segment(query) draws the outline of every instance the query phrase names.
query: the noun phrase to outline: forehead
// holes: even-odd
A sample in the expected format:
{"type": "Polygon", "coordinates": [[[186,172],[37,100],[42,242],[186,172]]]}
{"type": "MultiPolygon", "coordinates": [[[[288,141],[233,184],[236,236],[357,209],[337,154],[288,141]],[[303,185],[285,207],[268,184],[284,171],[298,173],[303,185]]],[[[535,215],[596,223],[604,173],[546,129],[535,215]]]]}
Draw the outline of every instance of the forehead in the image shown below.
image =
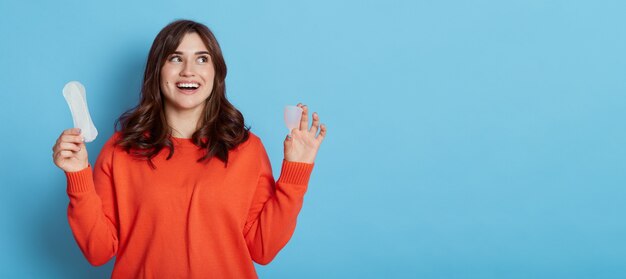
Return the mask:
{"type": "Polygon", "coordinates": [[[194,32],[195,33],[189,33],[185,34],[181,41],[176,50],[178,52],[189,53],[193,53],[201,51],[208,51],[207,47],[202,40],[199,34],[194,32]]]}

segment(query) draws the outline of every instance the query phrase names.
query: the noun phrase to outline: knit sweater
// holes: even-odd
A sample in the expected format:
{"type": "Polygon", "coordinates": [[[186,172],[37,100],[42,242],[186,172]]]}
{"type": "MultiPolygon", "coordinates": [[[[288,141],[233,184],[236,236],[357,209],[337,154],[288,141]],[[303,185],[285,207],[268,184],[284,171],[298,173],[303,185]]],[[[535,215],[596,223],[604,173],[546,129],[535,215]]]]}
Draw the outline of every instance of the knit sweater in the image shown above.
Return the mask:
{"type": "Polygon", "coordinates": [[[253,263],[268,264],[286,244],[292,236],[314,164],[283,161],[280,178],[274,181],[268,156],[260,139],[251,132],[249,139],[230,151],[228,165],[214,157],[207,163],[197,161],[204,153],[189,139],[172,138],[175,147],[173,156],[166,161],[169,149],[165,148],[152,160],[157,169],[151,168],[146,161],[137,159],[114,144],[120,133],[116,133],[106,142],[94,165],[78,172],[66,172],[69,199],[68,218],[74,237],[87,260],[94,265],[103,265],[116,255],[112,278],[257,278],[253,263]]]}

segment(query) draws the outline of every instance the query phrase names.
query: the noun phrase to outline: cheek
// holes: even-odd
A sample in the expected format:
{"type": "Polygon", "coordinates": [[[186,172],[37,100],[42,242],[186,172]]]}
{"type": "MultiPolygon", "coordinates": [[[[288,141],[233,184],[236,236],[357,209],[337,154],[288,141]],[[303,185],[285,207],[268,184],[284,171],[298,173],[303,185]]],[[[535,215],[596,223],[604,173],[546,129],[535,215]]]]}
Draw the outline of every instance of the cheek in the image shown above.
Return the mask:
{"type": "Polygon", "coordinates": [[[160,85],[162,88],[162,90],[166,89],[170,84],[172,79],[172,69],[167,67],[163,67],[161,70],[160,77],[160,85]]]}
{"type": "Polygon", "coordinates": [[[213,66],[212,65],[207,67],[206,67],[202,69],[202,75],[205,79],[213,81],[215,74],[215,70],[213,66]]]}
{"type": "Polygon", "coordinates": [[[214,83],[215,73],[213,69],[208,69],[202,73],[203,78],[207,84],[211,85],[211,88],[213,83],[214,83]]]}
{"type": "Polygon", "coordinates": [[[160,75],[162,80],[167,80],[173,78],[171,77],[176,75],[176,68],[174,67],[168,66],[167,64],[162,67],[160,75]]]}
{"type": "Polygon", "coordinates": [[[160,85],[161,91],[165,92],[166,90],[167,92],[168,88],[169,83],[166,79],[166,78],[162,76],[161,78],[160,85]]]}

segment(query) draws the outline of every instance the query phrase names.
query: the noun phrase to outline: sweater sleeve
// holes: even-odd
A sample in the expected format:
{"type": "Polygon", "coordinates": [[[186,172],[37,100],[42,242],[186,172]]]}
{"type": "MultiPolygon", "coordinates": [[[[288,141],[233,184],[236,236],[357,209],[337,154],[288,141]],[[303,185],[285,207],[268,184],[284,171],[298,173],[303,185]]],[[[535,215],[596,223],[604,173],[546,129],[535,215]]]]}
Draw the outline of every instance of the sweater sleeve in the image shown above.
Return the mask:
{"type": "Polygon", "coordinates": [[[103,147],[93,169],[89,167],[78,172],[66,172],[67,182],[67,193],[69,197],[68,218],[74,237],[87,260],[93,265],[97,266],[105,264],[116,254],[118,247],[118,223],[116,211],[116,203],[114,193],[111,166],[113,154],[113,137],[103,147]]]}
{"type": "Polygon", "coordinates": [[[297,216],[303,204],[303,199],[314,164],[287,161],[283,159],[281,172],[278,182],[274,180],[270,163],[266,150],[259,141],[260,150],[259,154],[261,165],[257,187],[244,229],[244,233],[247,245],[252,258],[255,262],[264,265],[272,261],[278,252],[284,247],[291,237],[295,229],[297,216]]]}

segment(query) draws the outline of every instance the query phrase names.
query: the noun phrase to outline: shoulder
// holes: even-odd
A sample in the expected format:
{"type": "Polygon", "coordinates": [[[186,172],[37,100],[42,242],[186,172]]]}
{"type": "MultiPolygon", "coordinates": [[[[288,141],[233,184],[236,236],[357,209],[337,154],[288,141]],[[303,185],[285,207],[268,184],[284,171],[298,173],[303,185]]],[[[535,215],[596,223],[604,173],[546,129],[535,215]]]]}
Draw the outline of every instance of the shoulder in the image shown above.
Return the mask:
{"type": "Polygon", "coordinates": [[[259,147],[263,145],[261,139],[257,135],[250,131],[249,130],[249,135],[247,139],[239,144],[235,149],[239,152],[245,152],[245,153],[257,150],[259,149],[259,147]]]}
{"type": "Polygon", "coordinates": [[[267,156],[267,152],[261,138],[257,135],[249,131],[249,136],[247,140],[243,142],[236,148],[238,153],[243,154],[247,154],[254,158],[258,158],[263,156],[267,156]]]}
{"type": "Polygon", "coordinates": [[[121,135],[117,132],[110,136],[107,140],[102,147],[100,151],[96,160],[96,166],[107,166],[110,168],[111,166],[118,148],[120,148],[115,145],[120,136],[121,135]]]}
{"type": "Polygon", "coordinates": [[[113,133],[105,143],[103,147],[103,149],[105,148],[109,148],[113,149],[117,146],[117,142],[121,139],[122,135],[122,133],[118,131],[117,131],[113,133]]]}
{"type": "Polygon", "coordinates": [[[101,156],[104,155],[110,154],[111,155],[116,151],[118,151],[115,149],[120,149],[122,148],[117,145],[117,143],[121,137],[121,132],[114,132],[114,134],[109,137],[102,147],[100,154],[101,156]]]}

